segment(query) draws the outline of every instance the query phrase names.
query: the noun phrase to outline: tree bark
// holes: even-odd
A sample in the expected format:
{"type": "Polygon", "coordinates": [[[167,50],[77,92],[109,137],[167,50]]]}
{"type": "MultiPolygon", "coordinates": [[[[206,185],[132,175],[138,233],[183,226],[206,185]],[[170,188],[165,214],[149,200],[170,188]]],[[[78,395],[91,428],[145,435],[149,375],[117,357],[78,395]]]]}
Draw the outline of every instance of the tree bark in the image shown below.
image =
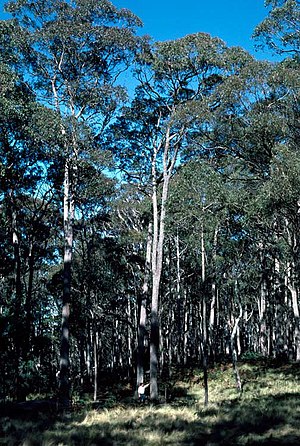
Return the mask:
{"type": "MultiPolygon", "coordinates": [[[[202,298],[202,325],[201,329],[202,333],[202,361],[204,381],[204,405],[207,406],[209,397],[208,378],[208,344],[207,321],[207,308],[206,297],[205,292],[202,298]]],[[[201,274],[203,290],[204,290],[204,286],[206,277],[205,272],[205,254],[204,233],[204,229],[202,221],[201,230],[201,274]]]]}
{"type": "Polygon", "coordinates": [[[237,352],[235,344],[235,340],[237,333],[239,322],[242,316],[242,307],[240,304],[240,312],[238,316],[235,320],[234,325],[231,332],[230,339],[230,345],[232,360],[233,368],[236,381],[236,386],[239,393],[241,393],[242,389],[242,387],[240,375],[237,363],[237,352]]]}
{"type": "Polygon", "coordinates": [[[293,340],[294,347],[295,353],[295,360],[300,363],[300,318],[299,311],[298,296],[299,294],[298,289],[295,284],[295,278],[294,280],[295,272],[295,267],[294,263],[290,263],[288,274],[288,288],[291,294],[291,304],[294,321],[293,340]]]}
{"type": "Polygon", "coordinates": [[[94,393],[93,398],[94,402],[97,401],[98,389],[98,333],[96,329],[94,335],[93,340],[94,360],[94,393]]]}
{"type": "Polygon", "coordinates": [[[263,270],[262,272],[260,289],[260,293],[258,305],[259,315],[259,347],[260,351],[263,356],[267,356],[268,352],[267,345],[267,332],[266,315],[266,311],[267,293],[268,295],[267,286],[267,279],[264,271],[265,261],[263,247],[260,247],[261,251],[261,262],[263,270]]]}
{"type": "Polygon", "coordinates": [[[61,328],[60,368],[59,391],[59,396],[60,402],[63,408],[68,408],[70,404],[70,400],[69,365],[70,365],[69,352],[70,348],[69,343],[69,321],[70,311],[71,289],[71,270],[72,260],[73,238],[74,205],[72,190],[72,175],[70,162],[66,161],[65,167],[64,190],[64,260],[63,283],[62,321],[61,328]]]}
{"type": "Polygon", "coordinates": [[[12,193],[10,193],[10,198],[12,214],[12,232],[14,256],[14,271],[15,293],[14,318],[14,333],[13,340],[14,338],[15,357],[14,355],[15,361],[14,367],[15,369],[15,387],[14,391],[17,400],[20,401],[24,399],[20,381],[20,363],[22,348],[21,344],[22,334],[21,308],[22,304],[22,295],[21,272],[20,244],[17,223],[17,213],[15,207],[12,193]]]}
{"type": "Polygon", "coordinates": [[[160,147],[154,147],[152,163],[152,196],[153,218],[153,231],[152,254],[152,291],[151,314],[150,352],[150,398],[153,402],[158,400],[158,362],[159,340],[159,297],[163,260],[163,256],[165,229],[166,206],[168,197],[170,179],[172,174],[177,157],[178,149],[177,145],[171,158],[170,157],[170,144],[171,140],[170,131],[170,127],[168,127],[165,136],[165,142],[163,158],[163,172],[162,189],[160,203],[160,211],[158,208],[158,192],[157,167],[156,165],[158,152],[160,147]]]}
{"type": "Polygon", "coordinates": [[[25,341],[25,356],[29,358],[29,354],[33,335],[33,327],[32,304],[33,306],[32,297],[33,288],[34,266],[34,250],[33,243],[31,240],[29,249],[28,266],[29,270],[28,285],[26,296],[25,309],[26,317],[25,328],[26,326],[25,341]]]}
{"type": "MultiPolygon", "coordinates": [[[[159,251],[160,247],[158,242],[159,236],[159,232],[158,226],[159,220],[156,183],[156,181],[153,187],[153,195],[152,199],[153,209],[153,232],[152,255],[152,289],[151,312],[150,344],[150,399],[154,401],[158,400],[158,384],[157,380],[158,376],[158,361],[159,339],[159,322],[158,315],[159,293],[162,262],[162,251],[159,251]],[[160,256],[158,256],[158,252],[159,252],[160,256]]],[[[164,236],[161,233],[160,236],[164,236]]]]}
{"type": "Polygon", "coordinates": [[[150,222],[148,226],[146,253],[145,265],[144,280],[142,291],[142,295],[139,307],[139,316],[138,337],[137,360],[137,370],[136,389],[144,380],[144,371],[145,349],[146,324],[147,316],[147,303],[149,291],[149,278],[151,266],[151,257],[152,235],[152,223],[150,222]]]}

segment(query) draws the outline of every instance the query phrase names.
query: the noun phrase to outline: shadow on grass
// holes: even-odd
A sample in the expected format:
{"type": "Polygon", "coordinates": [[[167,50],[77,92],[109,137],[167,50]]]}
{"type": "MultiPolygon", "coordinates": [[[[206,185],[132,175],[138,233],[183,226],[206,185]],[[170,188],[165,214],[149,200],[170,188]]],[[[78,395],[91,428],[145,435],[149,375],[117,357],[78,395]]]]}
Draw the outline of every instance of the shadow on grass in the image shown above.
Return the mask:
{"type": "MultiPolygon", "coordinates": [[[[300,393],[292,393],[274,396],[260,397],[250,402],[245,402],[238,400],[222,405],[222,409],[218,415],[218,421],[211,426],[211,431],[208,439],[204,443],[201,435],[197,438],[191,439],[190,445],[226,445],[230,446],[247,445],[262,445],[266,446],[277,445],[291,445],[295,446],[300,444],[300,435],[299,428],[300,422],[299,401],[300,393]]],[[[195,432],[197,429],[197,421],[195,424],[195,432]]]]}
{"type": "Polygon", "coordinates": [[[279,445],[295,445],[300,444],[300,434],[298,430],[300,423],[300,417],[298,405],[300,394],[293,393],[270,397],[264,397],[248,402],[237,400],[226,403],[219,407],[191,411],[191,407],[183,408],[168,406],[144,407],[136,408],[124,407],[94,412],[87,415],[73,414],[56,418],[49,418],[42,414],[35,420],[3,417],[0,420],[0,445],[14,446],[18,445],[29,446],[52,446],[56,445],[77,446],[108,446],[131,445],[136,446],[159,445],[191,445],[196,446],[205,445],[209,446],[220,445],[236,446],[243,445],[262,445],[266,446],[279,445]]]}

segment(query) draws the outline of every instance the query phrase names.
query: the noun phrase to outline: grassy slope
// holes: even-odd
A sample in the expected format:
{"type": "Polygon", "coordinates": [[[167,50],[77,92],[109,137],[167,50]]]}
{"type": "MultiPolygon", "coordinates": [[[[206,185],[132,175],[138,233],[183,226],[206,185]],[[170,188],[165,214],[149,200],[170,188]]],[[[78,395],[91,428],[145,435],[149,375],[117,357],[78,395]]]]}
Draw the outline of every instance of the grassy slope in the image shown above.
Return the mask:
{"type": "Polygon", "coordinates": [[[300,408],[299,404],[300,388],[300,365],[288,365],[274,368],[257,362],[256,364],[244,364],[240,366],[243,383],[243,395],[238,397],[231,368],[223,366],[210,371],[210,402],[208,407],[203,407],[203,391],[200,372],[179,377],[173,382],[170,394],[173,398],[169,403],[156,406],[146,405],[141,407],[128,401],[120,401],[115,404],[110,400],[110,407],[94,410],[85,410],[60,417],[41,415],[36,419],[0,418],[0,445],[47,446],[64,446],[129,445],[136,446],[177,445],[232,445],[300,445],[300,408]]]}

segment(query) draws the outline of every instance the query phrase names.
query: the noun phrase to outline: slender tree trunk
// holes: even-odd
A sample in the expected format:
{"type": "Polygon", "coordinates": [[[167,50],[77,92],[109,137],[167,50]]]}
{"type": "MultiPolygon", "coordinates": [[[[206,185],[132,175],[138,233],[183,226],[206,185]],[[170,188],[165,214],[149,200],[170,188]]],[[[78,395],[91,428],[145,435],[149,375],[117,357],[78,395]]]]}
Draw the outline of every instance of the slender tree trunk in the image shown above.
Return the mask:
{"type": "Polygon", "coordinates": [[[17,228],[17,213],[14,205],[12,193],[10,197],[11,202],[12,218],[12,231],[14,255],[14,270],[15,292],[14,321],[14,338],[15,358],[15,362],[14,366],[15,370],[15,390],[16,399],[19,401],[23,400],[22,385],[20,381],[20,371],[19,369],[22,349],[21,345],[22,333],[21,308],[22,304],[22,296],[21,273],[21,269],[20,246],[19,236],[17,228]]]}
{"type": "MultiPolygon", "coordinates": [[[[294,350],[295,358],[296,362],[300,362],[300,325],[299,302],[299,289],[298,285],[299,279],[299,270],[297,273],[296,265],[297,259],[299,264],[299,259],[296,258],[299,254],[299,248],[298,233],[300,209],[300,199],[298,202],[297,225],[296,231],[292,231],[291,225],[287,218],[285,220],[285,228],[287,235],[287,237],[292,254],[292,258],[288,265],[286,277],[286,285],[291,295],[291,307],[293,315],[293,333],[292,346],[288,345],[291,343],[288,340],[287,344],[287,348],[289,354],[289,350],[294,350]]],[[[289,339],[289,333],[286,333],[286,338],[289,339]]],[[[286,300],[288,301],[287,295],[286,300]]]]}
{"type": "Polygon", "coordinates": [[[137,388],[140,383],[144,382],[144,370],[145,350],[145,346],[146,324],[146,299],[142,297],[140,304],[139,315],[138,338],[137,362],[137,373],[136,384],[137,388]]]}
{"type": "Polygon", "coordinates": [[[140,383],[144,382],[144,371],[145,349],[146,324],[147,312],[147,303],[149,291],[149,282],[151,266],[151,257],[152,235],[152,224],[150,221],[148,228],[146,254],[144,280],[142,292],[142,296],[139,307],[139,315],[138,338],[137,361],[137,374],[136,387],[137,389],[140,383]]]}
{"type": "Polygon", "coordinates": [[[86,364],[85,359],[85,352],[86,338],[86,334],[84,329],[82,328],[80,333],[79,344],[79,348],[80,368],[80,381],[81,389],[82,391],[85,387],[86,382],[85,381],[86,364]]]}
{"type": "MultiPolygon", "coordinates": [[[[202,362],[204,381],[204,405],[207,406],[209,398],[208,377],[208,348],[207,317],[207,307],[205,290],[202,297],[202,325],[201,329],[202,333],[202,362]]],[[[201,270],[202,286],[204,291],[204,286],[206,278],[205,267],[205,249],[204,236],[204,232],[203,221],[201,227],[201,263],[202,267],[201,270]]]]}
{"type": "Polygon", "coordinates": [[[234,325],[231,332],[230,341],[230,345],[232,360],[234,373],[236,381],[236,386],[239,393],[241,393],[242,389],[242,387],[240,375],[237,363],[237,352],[235,344],[235,341],[237,334],[239,322],[242,316],[242,308],[240,304],[240,311],[239,315],[235,320],[234,325]]]}
{"type": "Polygon", "coordinates": [[[293,341],[295,353],[295,359],[298,363],[300,360],[300,325],[299,308],[298,299],[299,301],[298,293],[299,295],[298,289],[295,284],[294,276],[295,274],[295,266],[292,262],[290,265],[288,277],[288,287],[291,294],[291,304],[293,315],[294,320],[293,341]]]}
{"type": "MultiPolygon", "coordinates": [[[[71,272],[72,262],[73,240],[74,208],[74,166],[72,163],[72,157],[66,144],[65,145],[65,157],[63,195],[63,217],[64,241],[63,270],[63,286],[62,309],[61,335],[60,352],[59,390],[59,400],[62,408],[69,408],[71,396],[70,393],[70,383],[69,370],[70,366],[69,323],[70,310],[71,290],[71,272]]],[[[59,99],[57,85],[57,77],[55,74],[51,81],[52,91],[56,109],[59,115],[63,116],[59,99]]],[[[62,121],[61,120],[61,134],[63,138],[67,135],[62,121]]],[[[62,54],[60,62],[62,64],[63,56],[62,54]]],[[[74,111],[72,104],[69,104],[72,110],[74,111]]],[[[73,138],[74,141],[74,133],[73,138]]]]}
{"type": "Polygon", "coordinates": [[[202,364],[203,368],[204,384],[204,405],[206,406],[208,405],[209,397],[208,376],[208,355],[207,334],[207,315],[206,300],[206,296],[203,296],[202,309],[202,340],[203,344],[202,355],[202,364]]]}
{"type": "Polygon", "coordinates": [[[176,279],[177,313],[177,331],[178,335],[177,346],[177,361],[178,365],[184,364],[184,320],[185,320],[184,316],[182,321],[182,313],[184,315],[185,309],[182,302],[182,298],[181,287],[182,287],[181,280],[181,271],[180,258],[181,254],[180,249],[178,231],[175,238],[176,256],[176,279]]]}
{"type": "Polygon", "coordinates": [[[172,138],[179,135],[170,135],[170,126],[166,131],[163,158],[163,172],[162,189],[159,210],[158,203],[158,192],[157,167],[156,165],[158,152],[161,146],[158,147],[154,146],[154,150],[152,162],[152,197],[153,219],[152,268],[152,291],[151,314],[150,351],[150,398],[153,402],[158,400],[158,373],[159,329],[159,298],[163,260],[163,255],[165,231],[165,224],[166,208],[168,196],[170,179],[176,162],[180,138],[173,149],[173,155],[170,157],[170,143],[172,138]]]}
{"type": "Polygon", "coordinates": [[[268,293],[267,288],[267,279],[264,271],[265,261],[263,249],[261,246],[261,263],[263,267],[262,275],[261,280],[260,293],[258,305],[259,315],[259,349],[263,356],[267,356],[268,352],[267,347],[267,331],[266,316],[267,294],[268,293]]]}
{"type": "Polygon", "coordinates": [[[94,360],[94,391],[93,400],[96,401],[97,401],[98,389],[98,333],[99,332],[95,331],[93,339],[94,360]]]}
{"type": "Polygon", "coordinates": [[[62,314],[61,337],[60,360],[59,398],[63,408],[68,408],[70,404],[70,396],[69,368],[70,364],[69,351],[69,319],[70,311],[71,289],[71,269],[72,259],[73,237],[74,205],[72,190],[72,175],[70,163],[67,161],[65,165],[64,192],[64,257],[63,288],[63,299],[62,314]]]}
{"type": "MultiPolygon", "coordinates": [[[[164,167],[163,187],[161,201],[160,214],[158,208],[158,197],[156,171],[156,153],[155,153],[152,164],[153,192],[152,198],[153,214],[153,232],[152,255],[152,290],[151,313],[150,351],[150,398],[153,402],[158,400],[158,362],[159,340],[159,316],[158,312],[159,308],[159,297],[161,277],[163,258],[164,236],[164,232],[166,204],[168,193],[169,177],[166,164],[164,167]]],[[[166,144],[169,144],[168,136],[166,144]]]]}
{"type": "Polygon", "coordinates": [[[29,249],[28,265],[29,269],[28,286],[26,297],[25,307],[26,319],[25,328],[26,326],[25,333],[25,353],[26,357],[29,357],[29,353],[30,351],[33,334],[33,328],[32,305],[33,305],[32,298],[33,287],[34,267],[34,257],[33,242],[31,242],[29,249]]]}
{"type": "Polygon", "coordinates": [[[152,257],[152,291],[151,314],[150,352],[150,399],[154,401],[158,401],[158,362],[159,340],[159,297],[163,257],[164,235],[164,231],[166,204],[168,189],[169,177],[166,177],[164,181],[161,203],[160,216],[158,212],[157,193],[156,188],[154,189],[153,200],[153,209],[154,223],[152,257]]]}
{"type": "MultiPolygon", "coordinates": [[[[211,286],[211,292],[212,296],[210,305],[209,326],[209,335],[208,340],[211,354],[214,360],[216,356],[215,327],[216,317],[217,295],[217,286],[216,284],[215,273],[213,279],[211,286]]],[[[217,242],[219,229],[217,225],[214,232],[213,250],[212,254],[213,266],[214,270],[216,268],[217,246],[217,242]]]]}
{"type": "Polygon", "coordinates": [[[183,362],[185,366],[186,366],[188,362],[189,352],[189,322],[191,318],[190,315],[190,305],[188,301],[187,295],[187,291],[188,290],[184,289],[184,310],[185,308],[184,315],[184,329],[183,350],[183,362]]]}
{"type": "Polygon", "coordinates": [[[153,284],[154,290],[152,294],[151,319],[150,347],[150,398],[153,402],[158,400],[158,360],[159,338],[159,327],[158,308],[159,286],[159,280],[160,278],[158,274],[153,276],[153,284]]]}
{"type": "Polygon", "coordinates": [[[127,329],[127,350],[128,348],[127,355],[127,374],[128,378],[132,377],[133,367],[132,368],[133,349],[132,344],[133,336],[132,329],[133,325],[132,316],[133,314],[131,306],[131,298],[130,294],[128,294],[127,303],[127,316],[128,320],[127,329]]]}
{"type": "Polygon", "coordinates": [[[158,262],[157,258],[158,254],[159,220],[157,191],[156,168],[156,151],[152,163],[153,191],[152,197],[153,215],[153,231],[152,254],[152,288],[151,311],[150,344],[150,396],[151,400],[158,400],[158,385],[157,381],[158,369],[158,359],[159,337],[158,306],[160,279],[160,271],[158,267],[158,262]]]}

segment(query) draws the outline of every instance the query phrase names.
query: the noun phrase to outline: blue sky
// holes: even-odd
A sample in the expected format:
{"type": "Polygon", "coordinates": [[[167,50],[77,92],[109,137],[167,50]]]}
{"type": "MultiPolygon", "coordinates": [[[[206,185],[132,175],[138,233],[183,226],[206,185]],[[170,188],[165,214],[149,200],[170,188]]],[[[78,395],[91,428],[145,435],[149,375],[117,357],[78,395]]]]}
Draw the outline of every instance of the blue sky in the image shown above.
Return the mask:
{"type": "MultiPolygon", "coordinates": [[[[255,26],[261,22],[267,15],[268,10],[264,5],[264,0],[156,0],[111,0],[118,7],[123,7],[129,9],[142,19],[144,26],[140,34],[148,34],[156,40],[166,40],[179,38],[191,33],[200,32],[206,32],[225,41],[228,46],[241,46],[259,59],[271,58],[270,54],[261,52],[256,52],[254,42],[251,38],[255,26]]],[[[3,12],[3,8],[5,1],[0,0],[0,18],[4,18],[3,12]]]]}
{"type": "Polygon", "coordinates": [[[225,41],[228,46],[241,46],[259,59],[271,57],[266,53],[256,52],[254,48],[254,43],[251,37],[254,29],[267,15],[268,11],[264,4],[264,0],[157,0],[116,0],[112,2],[118,7],[123,7],[129,9],[137,15],[144,22],[143,34],[148,34],[156,40],[166,40],[179,38],[191,33],[200,32],[206,32],[225,41]]]}

